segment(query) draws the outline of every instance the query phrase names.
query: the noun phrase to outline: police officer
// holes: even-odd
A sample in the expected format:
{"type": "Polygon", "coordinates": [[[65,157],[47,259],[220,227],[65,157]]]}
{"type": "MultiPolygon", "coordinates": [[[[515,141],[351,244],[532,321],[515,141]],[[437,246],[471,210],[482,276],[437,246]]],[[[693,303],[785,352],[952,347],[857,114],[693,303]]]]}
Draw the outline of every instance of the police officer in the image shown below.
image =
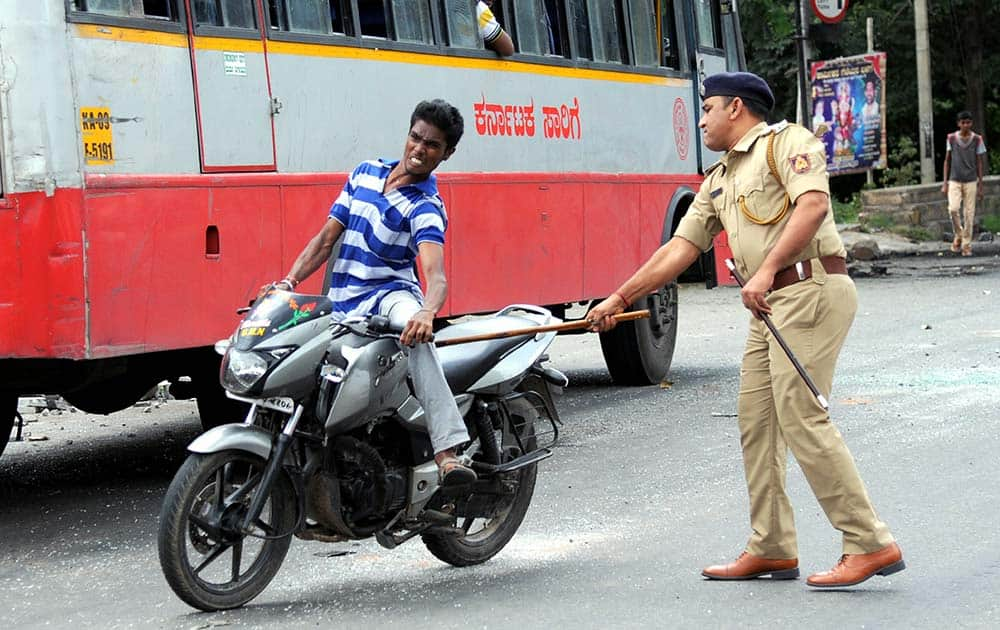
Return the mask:
{"type": "Polygon", "coordinates": [[[783,122],[768,126],[765,120],[775,101],[767,82],[752,73],[713,74],[704,80],[701,127],[707,148],[724,152],[719,162],[709,168],[697,196],[670,241],[653,254],[618,290],[587,313],[594,331],[607,331],[616,324],[610,316],[674,279],[712,246],[714,236],[725,228],[738,270],[748,279],[740,295],[753,316],[742,364],[738,411],[746,478],[749,491],[752,533],[744,551],[733,564],[709,566],[701,574],[709,579],[740,580],[766,576],[794,580],[799,574],[793,511],[785,491],[786,451],[790,448],[832,525],[843,533],[843,556],[832,570],[811,575],[806,583],[816,587],[845,587],[905,568],[900,549],[874,509],[844,440],[760,318],[767,314],[825,397],[830,393],[836,360],[857,308],[857,294],[845,266],[846,252],[833,222],[823,144],[805,128],[783,122]]]}

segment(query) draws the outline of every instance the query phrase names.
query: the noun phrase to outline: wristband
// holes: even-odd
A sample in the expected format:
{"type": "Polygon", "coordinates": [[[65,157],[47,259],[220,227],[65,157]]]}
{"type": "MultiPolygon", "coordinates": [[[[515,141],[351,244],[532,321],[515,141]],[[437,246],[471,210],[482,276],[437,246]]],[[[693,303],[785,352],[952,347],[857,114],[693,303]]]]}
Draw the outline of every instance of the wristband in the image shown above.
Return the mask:
{"type": "Polygon", "coordinates": [[[286,276],[281,282],[287,283],[290,288],[293,289],[299,284],[299,281],[290,276],[286,276]]]}
{"type": "Polygon", "coordinates": [[[630,306],[630,303],[620,292],[616,291],[611,295],[617,296],[623,303],[626,308],[630,306]]]}

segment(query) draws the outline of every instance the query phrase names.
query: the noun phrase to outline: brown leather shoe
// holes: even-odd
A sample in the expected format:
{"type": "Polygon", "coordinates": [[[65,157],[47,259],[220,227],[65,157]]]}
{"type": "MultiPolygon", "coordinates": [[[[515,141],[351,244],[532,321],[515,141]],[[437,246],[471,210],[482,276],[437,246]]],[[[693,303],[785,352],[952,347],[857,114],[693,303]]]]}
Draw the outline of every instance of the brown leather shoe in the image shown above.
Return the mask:
{"type": "Polygon", "coordinates": [[[876,575],[886,576],[903,570],[905,566],[899,546],[894,542],[878,551],[866,554],[847,554],[843,555],[837,565],[829,571],[822,572],[811,575],[807,580],[808,586],[831,588],[852,586],[860,583],[876,575]]]}
{"type": "Polygon", "coordinates": [[[707,578],[715,580],[747,580],[769,575],[773,579],[795,579],[799,576],[798,559],[767,559],[754,556],[744,550],[734,563],[723,565],[716,565],[710,566],[703,570],[702,575],[707,578]]]}

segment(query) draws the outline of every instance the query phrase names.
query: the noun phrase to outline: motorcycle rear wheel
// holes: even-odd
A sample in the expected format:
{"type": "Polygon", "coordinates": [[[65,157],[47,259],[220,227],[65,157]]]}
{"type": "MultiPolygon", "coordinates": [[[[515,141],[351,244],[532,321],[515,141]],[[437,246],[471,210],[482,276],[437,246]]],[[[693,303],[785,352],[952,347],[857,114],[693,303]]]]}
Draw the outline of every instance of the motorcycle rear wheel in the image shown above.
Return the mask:
{"type": "Polygon", "coordinates": [[[168,583],[177,596],[192,607],[208,612],[239,607],[256,597],[270,582],[278,571],[289,548],[296,515],[294,491],[286,475],[278,476],[251,536],[239,531],[239,526],[256,492],[266,463],[263,458],[241,451],[229,450],[211,454],[191,454],[179,470],[167,491],[161,511],[158,544],[161,568],[168,583]]]}
{"type": "MultiPolygon", "coordinates": [[[[497,517],[490,519],[466,519],[458,525],[466,531],[465,535],[457,536],[453,534],[427,533],[422,534],[422,540],[432,555],[449,564],[460,567],[481,564],[494,556],[506,546],[520,526],[530,505],[537,476],[537,463],[507,474],[509,478],[517,482],[517,488],[510,504],[497,517]]],[[[519,416],[518,427],[526,452],[537,448],[534,428],[539,418],[538,410],[523,398],[509,402],[511,415],[519,416]]],[[[508,448],[517,444],[514,436],[505,432],[501,450],[506,452],[508,448]]]]}

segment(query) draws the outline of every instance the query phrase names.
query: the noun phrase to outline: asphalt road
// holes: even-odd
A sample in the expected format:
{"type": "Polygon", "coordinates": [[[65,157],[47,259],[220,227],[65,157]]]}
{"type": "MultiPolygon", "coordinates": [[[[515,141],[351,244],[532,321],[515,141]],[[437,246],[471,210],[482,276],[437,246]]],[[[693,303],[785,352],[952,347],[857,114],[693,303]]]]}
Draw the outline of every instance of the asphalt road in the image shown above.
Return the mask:
{"type": "MultiPolygon", "coordinates": [[[[705,565],[735,558],[749,533],[735,413],[738,368],[747,317],[733,288],[682,287],[680,340],[668,384],[624,390],[610,385],[594,336],[560,337],[551,350],[553,364],[567,372],[573,384],[558,402],[565,423],[562,444],[540,472],[535,500],[520,532],[500,555],[479,568],[455,569],[436,561],[416,540],[390,552],[371,542],[328,544],[295,540],[281,572],[267,590],[243,610],[200,614],[181,603],[168,588],[157,565],[155,536],[160,499],[198,426],[193,403],[173,400],[147,413],[134,409],[105,417],[77,414],[34,416],[28,432],[48,440],[13,443],[0,461],[0,628],[191,628],[234,627],[443,628],[654,628],[759,627],[991,628],[1000,626],[1000,486],[997,482],[1000,424],[996,406],[1000,385],[1000,278],[995,260],[911,260],[893,263],[889,277],[858,280],[861,308],[844,350],[831,399],[834,418],[854,454],[875,505],[902,545],[908,570],[846,591],[813,591],[800,581],[708,582],[698,575],[705,565]]],[[[796,466],[789,466],[789,493],[796,509],[802,574],[830,568],[840,556],[840,544],[796,466]]]]}

